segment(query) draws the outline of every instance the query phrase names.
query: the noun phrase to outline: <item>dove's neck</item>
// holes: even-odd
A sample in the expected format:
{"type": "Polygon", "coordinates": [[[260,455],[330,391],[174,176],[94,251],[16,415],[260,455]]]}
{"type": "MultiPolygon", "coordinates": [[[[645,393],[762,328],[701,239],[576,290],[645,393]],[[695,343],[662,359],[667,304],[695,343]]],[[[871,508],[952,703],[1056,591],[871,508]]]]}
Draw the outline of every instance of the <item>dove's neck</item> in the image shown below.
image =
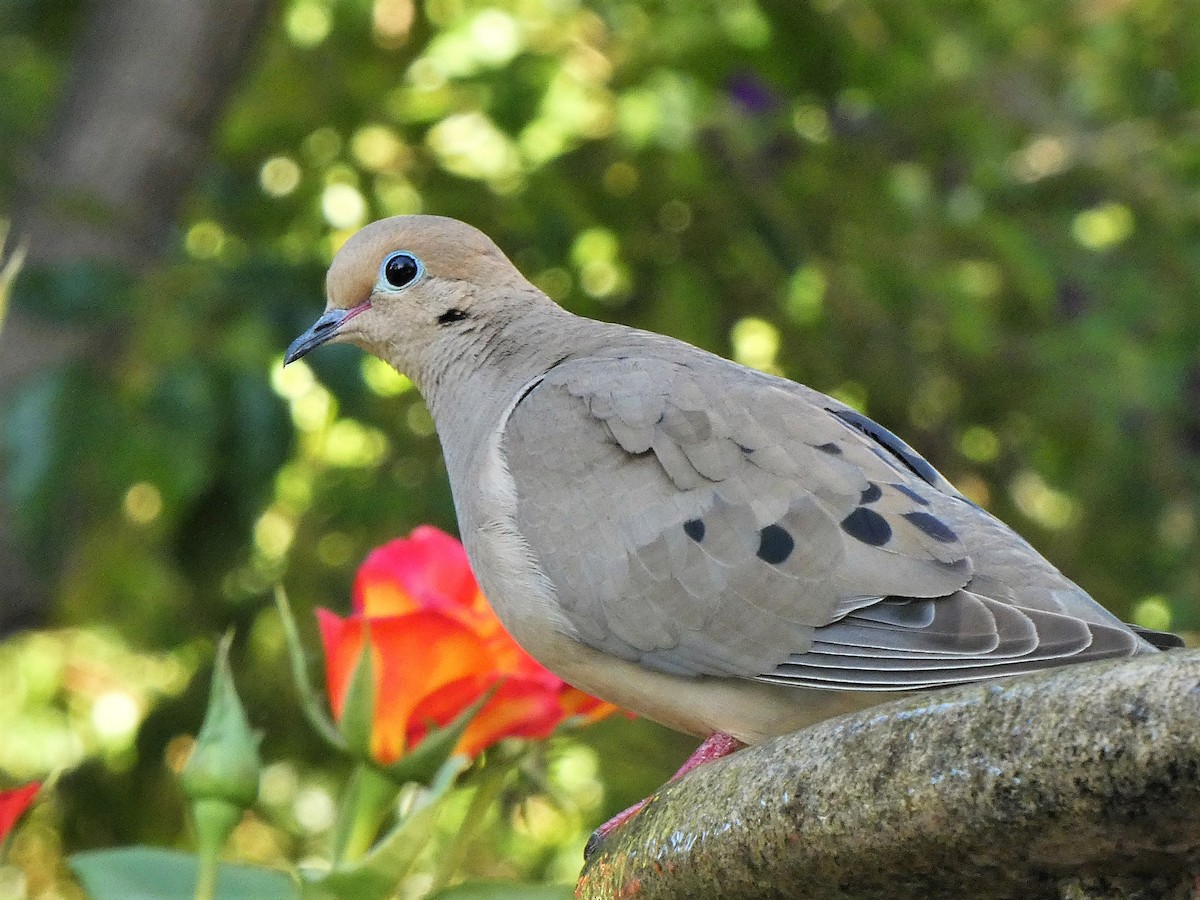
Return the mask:
{"type": "Polygon", "coordinates": [[[415,379],[434,419],[452,481],[466,474],[524,387],[564,359],[602,344],[603,324],[571,314],[542,296],[531,301],[523,297],[519,315],[490,317],[474,327],[460,329],[430,350],[425,364],[415,379]]]}

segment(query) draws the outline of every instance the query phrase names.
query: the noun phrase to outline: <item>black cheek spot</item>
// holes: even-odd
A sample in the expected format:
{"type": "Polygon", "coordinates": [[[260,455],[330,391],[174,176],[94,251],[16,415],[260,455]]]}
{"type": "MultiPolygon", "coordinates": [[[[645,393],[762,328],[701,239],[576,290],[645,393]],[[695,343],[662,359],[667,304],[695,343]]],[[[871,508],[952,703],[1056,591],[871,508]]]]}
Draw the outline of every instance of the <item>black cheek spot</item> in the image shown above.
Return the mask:
{"type": "Polygon", "coordinates": [[[918,511],[903,514],[904,518],[925,534],[938,541],[946,543],[957,541],[957,535],[952,529],[939,519],[928,513],[918,511]]]}
{"type": "Polygon", "coordinates": [[[902,484],[894,483],[891,486],[908,497],[908,498],[921,505],[925,506],[929,505],[930,501],[917,491],[902,484]]]}
{"type": "Polygon", "coordinates": [[[764,527],[760,532],[760,545],[756,555],[763,561],[773,565],[778,565],[786,561],[794,549],[795,545],[794,540],[788,531],[777,523],[764,527]]]}
{"type": "Polygon", "coordinates": [[[891,538],[892,530],[887,521],[878,513],[866,507],[858,507],[840,523],[843,530],[849,535],[862,542],[871,546],[880,546],[887,543],[891,538]]]}
{"type": "Polygon", "coordinates": [[[703,541],[706,531],[706,527],[704,523],[701,519],[696,518],[688,520],[683,523],[683,529],[686,535],[694,541],[698,543],[703,541]]]}
{"type": "Polygon", "coordinates": [[[439,325],[446,325],[466,319],[469,315],[464,311],[457,308],[452,308],[447,310],[438,317],[437,321],[439,325]]]}
{"type": "Polygon", "coordinates": [[[878,501],[882,495],[882,491],[878,484],[873,483],[869,483],[868,488],[862,491],[860,499],[860,504],[868,504],[878,501]]]}

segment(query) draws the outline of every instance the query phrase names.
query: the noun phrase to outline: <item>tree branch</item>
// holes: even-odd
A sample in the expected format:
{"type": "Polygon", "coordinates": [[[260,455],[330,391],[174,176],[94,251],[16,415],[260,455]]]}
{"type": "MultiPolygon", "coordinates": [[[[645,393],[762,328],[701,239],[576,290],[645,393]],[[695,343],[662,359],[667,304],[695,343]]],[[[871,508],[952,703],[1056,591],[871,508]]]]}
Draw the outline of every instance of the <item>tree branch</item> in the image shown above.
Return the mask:
{"type": "Polygon", "coordinates": [[[1023,678],[925,693],[828,721],[707,765],[662,789],[638,816],[602,843],[585,866],[577,895],[584,900],[613,897],[662,898],[882,898],[1193,897],[1200,858],[1200,651],[1177,651],[1126,660],[1071,666],[1023,678]]]}
{"type": "MultiPolygon", "coordinates": [[[[30,160],[13,216],[14,242],[26,245],[29,267],[55,267],[86,259],[143,269],[166,253],[177,242],[176,213],[205,160],[214,131],[236,79],[248,61],[276,0],[91,0],[64,90],[45,141],[30,160]]],[[[87,324],[42,321],[33,311],[10,309],[0,340],[0,414],[23,383],[89,354],[108,359],[114,352],[87,324]]],[[[13,528],[14,513],[0,497],[0,579],[6,587],[0,603],[0,635],[43,619],[52,589],[44,573],[36,574],[25,558],[28,549],[13,528]]],[[[9,463],[0,458],[0,481],[9,463]]]]}

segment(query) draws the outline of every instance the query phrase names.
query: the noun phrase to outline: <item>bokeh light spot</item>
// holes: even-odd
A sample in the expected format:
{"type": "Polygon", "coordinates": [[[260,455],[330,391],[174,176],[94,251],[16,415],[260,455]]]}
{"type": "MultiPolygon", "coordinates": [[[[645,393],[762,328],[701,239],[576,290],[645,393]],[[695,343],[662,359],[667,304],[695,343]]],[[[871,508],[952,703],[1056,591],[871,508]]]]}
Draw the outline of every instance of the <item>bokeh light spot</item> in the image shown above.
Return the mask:
{"type": "Polygon", "coordinates": [[[410,431],[421,437],[429,437],[435,433],[435,426],[432,418],[423,403],[418,402],[410,404],[405,414],[405,422],[410,431]]]}
{"type": "Polygon", "coordinates": [[[958,264],[955,279],[961,291],[970,296],[981,299],[993,296],[999,292],[1003,284],[1001,269],[995,264],[986,260],[964,260],[958,264]]]}
{"type": "Polygon", "coordinates": [[[590,262],[603,261],[612,262],[617,256],[619,245],[616,235],[608,229],[596,227],[581,232],[575,239],[571,252],[572,260],[580,267],[590,262]]]}
{"type": "Polygon", "coordinates": [[[406,149],[404,144],[396,133],[386,126],[372,123],[359,129],[351,136],[350,145],[351,154],[367,169],[374,171],[384,171],[396,167],[402,161],[406,149]]]}
{"type": "Polygon", "coordinates": [[[974,425],[965,429],[959,438],[958,445],[959,452],[965,457],[973,462],[984,463],[993,461],[998,457],[1001,445],[998,437],[992,430],[980,425],[974,425]]]}
{"type": "Polygon", "coordinates": [[[742,0],[739,2],[718,4],[717,9],[720,23],[730,40],[738,46],[752,50],[765,46],[771,39],[771,24],[752,0],[742,0]]]}
{"type": "Polygon", "coordinates": [[[1035,522],[1050,530],[1062,530],[1077,521],[1079,511],[1077,503],[1068,495],[1047,485],[1038,473],[1031,470],[1023,470],[1015,476],[1010,486],[1010,493],[1015,503],[1022,513],[1035,522]]]}
{"type": "Polygon", "coordinates": [[[314,385],[313,389],[296,399],[291,405],[292,420],[298,429],[305,432],[315,432],[325,427],[331,420],[336,410],[336,405],[331,394],[319,385],[314,385]]]}
{"type": "Polygon", "coordinates": [[[291,401],[297,400],[313,388],[316,383],[315,377],[311,369],[305,361],[301,360],[295,361],[284,368],[281,357],[271,363],[270,377],[272,388],[277,395],[284,399],[291,401]]]}
{"type": "Polygon", "coordinates": [[[822,144],[830,140],[832,132],[828,114],[824,108],[815,104],[800,104],[794,109],[792,117],[792,127],[798,135],[811,143],[822,144]]]}
{"type": "Polygon", "coordinates": [[[475,46],[476,56],[480,61],[496,66],[505,64],[512,60],[521,49],[521,35],[517,24],[513,17],[499,9],[491,8],[480,11],[472,21],[470,27],[470,36],[475,46]]]}
{"type": "Polygon", "coordinates": [[[332,27],[332,16],[325,4],[316,0],[295,0],[286,14],[284,24],[288,37],[295,46],[303,48],[314,47],[326,39],[332,27]]]}
{"type": "Polygon", "coordinates": [[[259,178],[262,189],[267,195],[274,197],[282,197],[291,193],[298,187],[301,177],[301,170],[298,164],[288,156],[275,156],[265,161],[260,169],[259,178]]]}
{"type": "Polygon", "coordinates": [[[470,112],[450,116],[437,123],[429,132],[426,141],[446,171],[465,177],[487,180],[499,189],[515,187],[514,181],[520,174],[520,162],[515,143],[488,118],[480,112],[470,112]]]}
{"type": "Polygon", "coordinates": [[[343,418],[333,423],[329,429],[325,439],[323,458],[329,465],[350,468],[362,468],[377,465],[386,454],[388,449],[388,441],[381,431],[367,427],[353,419],[343,418]]]}
{"type": "Polygon", "coordinates": [[[295,526],[283,513],[275,509],[269,509],[261,515],[254,528],[254,542],[257,549],[268,559],[280,559],[290,547],[295,533],[295,526]]]}
{"type": "Polygon", "coordinates": [[[392,49],[403,45],[407,39],[415,18],[415,10],[413,0],[374,0],[372,11],[373,32],[376,43],[385,48],[392,49]]]}
{"type": "Polygon", "coordinates": [[[803,325],[811,325],[821,318],[823,310],[823,301],[827,285],[825,275],[820,267],[810,263],[797,269],[789,280],[784,306],[785,312],[793,322],[803,325]]]}
{"type": "Polygon", "coordinates": [[[890,194],[897,203],[913,212],[921,211],[928,203],[933,189],[931,176],[925,168],[915,163],[906,162],[895,165],[890,172],[888,182],[890,194]]]}
{"type": "Polygon", "coordinates": [[[731,330],[731,339],[734,359],[741,364],[765,371],[773,371],[780,344],[780,336],[777,328],[765,320],[754,317],[746,317],[737,322],[731,330]]]}
{"type": "Polygon", "coordinates": [[[292,810],[297,822],[304,831],[310,834],[317,834],[327,831],[334,823],[336,808],[333,798],[328,790],[317,786],[306,786],[299,791],[294,801],[292,810]]]}
{"type": "Polygon", "coordinates": [[[138,703],[129,693],[119,690],[109,690],[99,695],[92,704],[91,721],[98,737],[107,744],[124,746],[129,743],[141,719],[141,711],[138,703]]]}
{"type": "Polygon", "coordinates": [[[376,199],[384,214],[389,216],[417,214],[423,210],[422,196],[413,185],[405,179],[394,177],[381,177],[376,181],[375,192],[376,199]]]}
{"type": "Polygon", "coordinates": [[[185,247],[189,255],[197,259],[212,259],[218,257],[225,245],[226,241],[224,229],[216,222],[209,220],[205,220],[196,223],[188,229],[185,239],[185,247]]]}
{"type": "Polygon", "coordinates": [[[304,153],[315,166],[322,167],[329,166],[341,151],[343,142],[341,136],[336,129],[327,126],[315,130],[304,139],[301,146],[304,153]]]}
{"type": "Polygon", "coordinates": [[[658,222],[665,230],[675,233],[681,233],[689,228],[693,220],[692,208],[686,203],[675,198],[663,204],[658,211],[658,222]]]}
{"type": "Polygon", "coordinates": [[[289,761],[281,761],[265,766],[260,777],[259,799],[264,804],[270,806],[280,806],[293,802],[299,787],[299,781],[295,766],[289,761]]]}
{"type": "Polygon", "coordinates": [[[1122,242],[1130,236],[1134,229],[1134,218],[1131,210],[1125,205],[1118,203],[1107,203],[1078,213],[1072,222],[1072,234],[1078,243],[1088,249],[1095,251],[1102,251],[1122,242]]]}
{"type": "Polygon", "coordinates": [[[1152,595],[1141,599],[1134,607],[1132,613],[1133,622],[1137,625],[1154,631],[1170,631],[1172,622],[1172,612],[1166,597],[1159,595],[1152,595]]]}
{"type": "Polygon", "coordinates": [[[371,355],[364,355],[361,364],[361,372],[364,382],[370,391],[378,396],[386,398],[400,396],[413,388],[411,380],[398,372],[389,364],[371,355]]]}
{"type": "Polygon", "coordinates": [[[1019,151],[1011,155],[1006,162],[1006,170],[1016,180],[1025,183],[1032,183],[1059,174],[1067,169],[1072,161],[1069,145],[1060,137],[1049,135],[1040,135],[1019,151]]]}
{"type": "Polygon", "coordinates": [[[350,229],[359,227],[365,220],[367,212],[366,201],[358,189],[350,185],[338,183],[327,186],[323,192],[321,202],[322,213],[329,224],[336,228],[350,229]]]}
{"type": "Polygon", "coordinates": [[[123,511],[127,519],[135,524],[144,525],[151,523],[161,514],[163,507],[163,500],[160,490],[154,485],[148,482],[138,482],[130,487],[125,494],[122,505],[123,511]]]}
{"type": "Polygon", "coordinates": [[[570,273],[563,267],[553,267],[540,272],[531,279],[536,286],[554,300],[560,302],[564,301],[570,293],[572,285],[572,279],[570,273]]]}
{"type": "Polygon", "coordinates": [[[598,299],[607,298],[616,292],[620,284],[620,270],[612,263],[605,260],[594,260],[584,264],[580,271],[580,285],[588,295],[598,299]]]}

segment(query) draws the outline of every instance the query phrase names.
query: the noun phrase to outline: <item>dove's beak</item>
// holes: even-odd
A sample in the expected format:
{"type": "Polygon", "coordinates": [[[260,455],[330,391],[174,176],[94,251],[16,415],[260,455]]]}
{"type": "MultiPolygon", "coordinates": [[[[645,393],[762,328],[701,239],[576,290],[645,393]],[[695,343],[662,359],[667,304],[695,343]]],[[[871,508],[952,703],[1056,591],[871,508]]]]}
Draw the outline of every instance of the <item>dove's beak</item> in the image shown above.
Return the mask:
{"type": "Polygon", "coordinates": [[[366,301],[349,309],[330,309],[320,316],[312,326],[293,341],[287,349],[284,359],[284,366],[300,358],[337,335],[348,320],[370,308],[370,302],[366,301]]]}

